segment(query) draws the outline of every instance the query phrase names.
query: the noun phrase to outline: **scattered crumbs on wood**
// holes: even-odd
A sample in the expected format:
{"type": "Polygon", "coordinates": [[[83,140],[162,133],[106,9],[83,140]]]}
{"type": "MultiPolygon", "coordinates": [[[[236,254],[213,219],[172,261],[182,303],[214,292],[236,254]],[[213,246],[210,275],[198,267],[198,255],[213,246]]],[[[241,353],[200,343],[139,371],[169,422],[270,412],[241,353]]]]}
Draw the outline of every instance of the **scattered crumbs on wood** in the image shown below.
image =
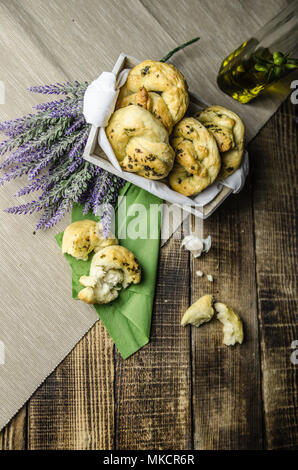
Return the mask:
{"type": "Polygon", "coordinates": [[[202,277],[204,273],[202,271],[198,270],[196,272],[196,276],[201,277],[202,277]]]}
{"type": "Polygon", "coordinates": [[[212,275],[211,274],[207,274],[207,278],[209,282],[213,282],[213,280],[214,280],[212,275]]]}

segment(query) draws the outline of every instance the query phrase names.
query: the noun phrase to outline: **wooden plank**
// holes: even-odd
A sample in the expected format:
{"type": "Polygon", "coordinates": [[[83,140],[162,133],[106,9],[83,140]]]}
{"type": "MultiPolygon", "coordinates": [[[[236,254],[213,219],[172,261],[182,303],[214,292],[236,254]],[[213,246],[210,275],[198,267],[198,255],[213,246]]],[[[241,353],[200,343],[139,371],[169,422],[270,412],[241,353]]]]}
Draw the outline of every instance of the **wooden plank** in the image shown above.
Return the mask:
{"type": "Polygon", "coordinates": [[[26,422],[27,413],[27,409],[26,404],[15,416],[5,428],[0,433],[0,450],[26,450],[26,437],[27,431],[26,427],[27,421],[26,422]]]}
{"type": "Polygon", "coordinates": [[[212,322],[198,328],[192,327],[193,408],[194,412],[194,449],[204,450],[241,449],[258,449],[262,447],[262,407],[259,362],[258,324],[257,319],[255,274],[253,243],[253,226],[250,185],[248,180],[243,191],[239,195],[231,196],[211,218],[204,222],[204,236],[212,235],[212,246],[210,252],[201,258],[191,260],[192,278],[191,302],[208,293],[213,294],[216,300],[226,303],[239,313],[244,323],[245,339],[244,344],[231,347],[223,345],[222,325],[214,318],[212,322]],[[202,270],[205,275],[201,278],[195,275],[195,270],[202,270]],[[213,284],[207,280],[206,274],[212,274],[214,278],[213,284]]]}
{"type": "Polygon", "coordinates": [[[161,253],[151,337],[151,342],[134,356],[124,362],[116,353],[116,381],[115,385],[116,399],[116,449],[188,449],[192,448],[191,425],[191,377],[189,332],[180,327],[179,322],[181,312],[187,307],[189,288],[188,254],[180,249],[180,241],[172,238],[168,244],[162,248],[161,253]]]}
{"type": "Polygon", "coordinates": [[[32,450],[41,449],[47,450],[64,449],[71,450],[101,449],[112,450],[114,443],[114,403],[113,390],[114,384],[113,343],[101,323],[98,321],[70,354],[37,391],[29,402],[28,417],[28,448],[32,450]]]}
{"type": "Polygon", "coordinates": [[[256,266],[258,289],[259,316],[261,336],[263,387],[266,431],[266,447],[270,449],[298,448],[298,422],[297,409],[298,405],[297,366],[290,362],[291,342],[298,339],[297,299],[297,229],[296,224],[297,180],[297,162],[298,148],[294,106],[288,100],[271,120],[250,148],[254,163],[253,177],[254,218],[256,245],[256,266]]]}

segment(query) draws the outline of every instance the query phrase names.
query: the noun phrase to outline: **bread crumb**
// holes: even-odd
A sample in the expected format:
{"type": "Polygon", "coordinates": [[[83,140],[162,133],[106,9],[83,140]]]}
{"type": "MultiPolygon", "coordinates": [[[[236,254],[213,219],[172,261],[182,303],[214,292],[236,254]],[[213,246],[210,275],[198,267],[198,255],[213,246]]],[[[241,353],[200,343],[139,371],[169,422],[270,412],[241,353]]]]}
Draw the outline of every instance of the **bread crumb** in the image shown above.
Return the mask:
{"type": "Polygon", "coordinates": [[[208,273],[207,278],[209,282],[213,282],[213,280],[214,280],[212,275],[210,273],[209,275],[208,273]]]}
{"type": "Polygon", "coordinates": [[[198,270],[196,272],[196,276],[201,277],[202,277],[204,273],[202,271],[198,270]]]}

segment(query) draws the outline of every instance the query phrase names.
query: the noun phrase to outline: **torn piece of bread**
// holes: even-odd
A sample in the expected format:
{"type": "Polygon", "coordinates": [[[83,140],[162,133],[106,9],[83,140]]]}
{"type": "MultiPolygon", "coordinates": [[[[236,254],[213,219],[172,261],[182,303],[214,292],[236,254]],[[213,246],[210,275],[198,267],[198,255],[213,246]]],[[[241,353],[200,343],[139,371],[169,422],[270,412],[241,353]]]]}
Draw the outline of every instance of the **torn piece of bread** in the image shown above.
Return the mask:
{"type": "Polygon", "coordinates": [[[113,234],[109,234],[108,238],[104,238],[103,231],[101,223],[87,219],[74,222],[65,229],[62,242],[62,252],[63,254],[67,253],[76,258],[82,260],[87,260],[89,255],[93,250],[96,252],[107,246],[114,245],[118,245],[118,240],[113,234]]]}
{"type": "Polygon", "coordinates": [[[212,306],[213,301],[213,297],[210,295],[205,295],[200,298],[187,309],[182,318],[181,323],[182,326],[186,326],[188,324],[194,325],[194,326],[198,327],[202,324],[211,320],[214,314],[214,310],[212,306]]]}
{"type": "Polygon", "coordinates": [[[132,283],[136,284],[140,282],[141,278],[141,269],[133,253],[126,248],[118,245],[105,247],[94,255],[91,263],[89,276],[81,276],[80,283],[86,287],[79,292],[78,298],[83,301],[90,304],[105,304],[110,302],[117,298],[121,289],[127,287],[132,283]]]}
{"type": "Polygon", "coordinates": [[[242,344],[244,337],[243,329],[243,325],[239,315],[223,303],[218,302],[213,305],[217,313],[217,318],[223,325],[223,330],[224,336],[223,343],[228,346],[233,345],[238,342],[238,343],[242,344]]]}

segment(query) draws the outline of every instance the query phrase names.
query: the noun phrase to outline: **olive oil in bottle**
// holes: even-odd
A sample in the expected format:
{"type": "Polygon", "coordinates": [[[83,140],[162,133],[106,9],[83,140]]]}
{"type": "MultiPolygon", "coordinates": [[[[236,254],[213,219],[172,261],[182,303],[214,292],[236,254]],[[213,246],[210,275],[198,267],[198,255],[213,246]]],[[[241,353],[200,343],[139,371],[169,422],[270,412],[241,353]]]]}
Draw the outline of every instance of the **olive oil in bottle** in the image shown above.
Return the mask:
{"type": "Polygon", "coordinates": [[[246,103],[259,94],[264,88],[266,84],[264,78],[264,73],[260,74],[254,69],[254,65],[252,57],[252,51],[254,51],[258,42],[254,37],[244,43],[223,60],[217,78],[217,83],[220,89],[224,92],[242,103],[246,103]]]}
{"type": "Polygon", "coordinates": [[[224,92],[242,103],[247,103],[252,99],[259,95],[267,86],[286,75],[294,69],[298,67],[298,60],[292,57],[298,54],[298,1],[294,0],[290,5],[284,9],[256,33],[254,37],[245,42],[225,58],[222,63],[217,78],[217,83],[220,89],[224,92]]]}

